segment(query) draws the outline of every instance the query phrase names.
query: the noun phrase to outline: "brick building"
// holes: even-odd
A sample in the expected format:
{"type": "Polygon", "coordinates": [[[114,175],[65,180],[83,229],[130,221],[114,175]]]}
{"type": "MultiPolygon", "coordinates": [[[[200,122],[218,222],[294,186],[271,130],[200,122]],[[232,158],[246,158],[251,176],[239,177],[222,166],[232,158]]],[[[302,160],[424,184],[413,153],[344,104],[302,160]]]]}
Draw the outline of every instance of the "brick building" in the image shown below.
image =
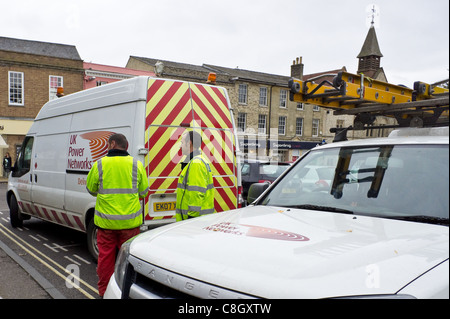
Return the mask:
{"type": "MultiPolygon", "coordinates": [[[[14,162],[23,139],[42,106],[51,99],[56,98],[56,89],[59,85],[64,87],[65,95],[82,90],[83,86],[83,63],[75,46],[17,39],[12,38],[0,37],[0,133],[7,146],[0,149],[0,155],[2,159],[6,151],[10,153],[14,162]]],[[[3,169],[0,167],[1,174],[3,169]]]]}

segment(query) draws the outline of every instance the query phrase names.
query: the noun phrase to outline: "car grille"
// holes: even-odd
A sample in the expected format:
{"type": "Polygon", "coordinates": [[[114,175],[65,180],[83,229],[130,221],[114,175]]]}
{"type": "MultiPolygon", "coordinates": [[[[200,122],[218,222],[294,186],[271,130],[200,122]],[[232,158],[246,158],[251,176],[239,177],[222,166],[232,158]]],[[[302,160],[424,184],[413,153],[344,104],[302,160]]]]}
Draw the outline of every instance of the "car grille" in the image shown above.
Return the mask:
{"type": "Polygon", "coordinates": [[[153,265],[133,256],[129,256],[129,265],[123,287],[123,297],[133,299],[175,299],[197,298],[212,299],[251,299],[258,298],[253,296],[244,294],[231,290],[217,286],[172,272],[166,269],[153,265]]]}

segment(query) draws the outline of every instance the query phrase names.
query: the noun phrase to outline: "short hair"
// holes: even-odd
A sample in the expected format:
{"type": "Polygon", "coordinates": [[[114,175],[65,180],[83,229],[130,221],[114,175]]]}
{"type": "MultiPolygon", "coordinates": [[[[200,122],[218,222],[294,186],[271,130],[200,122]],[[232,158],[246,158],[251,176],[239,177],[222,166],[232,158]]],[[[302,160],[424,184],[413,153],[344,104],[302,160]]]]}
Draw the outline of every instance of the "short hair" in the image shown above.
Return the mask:
{"type": "Polygon", "coordinates": [[[202,139],[200,134],[198,132],[194,131],[189,131],[188,133],[189,137],[189,141],[192,143],[194,151],[200,148],[201,146],[202,139]]]}
{"type": "Polygon", "coordinates": [[[119,133],[115,133],[109,137],[108,143],[110,143],[113,141],[115,141],[116,145],[120,148],[126,150],[127,150],[128,146],[128,142],[125,136],[125,135],[119,133]]]}

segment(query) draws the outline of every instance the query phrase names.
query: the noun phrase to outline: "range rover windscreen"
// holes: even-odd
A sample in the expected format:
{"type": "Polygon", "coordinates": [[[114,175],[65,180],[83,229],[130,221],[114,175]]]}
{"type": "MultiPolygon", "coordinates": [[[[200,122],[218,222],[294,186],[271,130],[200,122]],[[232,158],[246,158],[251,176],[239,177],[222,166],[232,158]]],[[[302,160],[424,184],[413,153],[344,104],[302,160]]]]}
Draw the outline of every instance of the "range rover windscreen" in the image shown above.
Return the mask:
{"type": "Polygon", "coordinates": [[[448,226],[449,210],[449,152],[448,145],[387,145],[383,146],[370,146],[315,149],[305,156],[256,204],[275,206],[371,216],[437,224],[448,226]]]}

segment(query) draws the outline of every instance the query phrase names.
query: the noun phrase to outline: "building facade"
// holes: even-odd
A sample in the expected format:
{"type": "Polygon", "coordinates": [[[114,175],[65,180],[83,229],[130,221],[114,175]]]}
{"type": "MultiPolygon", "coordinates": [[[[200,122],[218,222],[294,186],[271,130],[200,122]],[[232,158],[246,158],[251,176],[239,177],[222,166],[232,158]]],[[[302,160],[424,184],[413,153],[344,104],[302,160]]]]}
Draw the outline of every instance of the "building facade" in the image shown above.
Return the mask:
{"type": "MultiPolygon", "coordinates": [[[[34,119],[43,105],[50,100],[56,98],[57,87],[63,86],[66,95],[83,89],[83,63],[75,46],[59,44],[0,37],[0,134],[6,145],[0,148],[0,158],[9,152],[14,163],[19,148],[34,119]]],[[[2,173],[2,167],[0,167],[0,173],[2,173]]]]}

